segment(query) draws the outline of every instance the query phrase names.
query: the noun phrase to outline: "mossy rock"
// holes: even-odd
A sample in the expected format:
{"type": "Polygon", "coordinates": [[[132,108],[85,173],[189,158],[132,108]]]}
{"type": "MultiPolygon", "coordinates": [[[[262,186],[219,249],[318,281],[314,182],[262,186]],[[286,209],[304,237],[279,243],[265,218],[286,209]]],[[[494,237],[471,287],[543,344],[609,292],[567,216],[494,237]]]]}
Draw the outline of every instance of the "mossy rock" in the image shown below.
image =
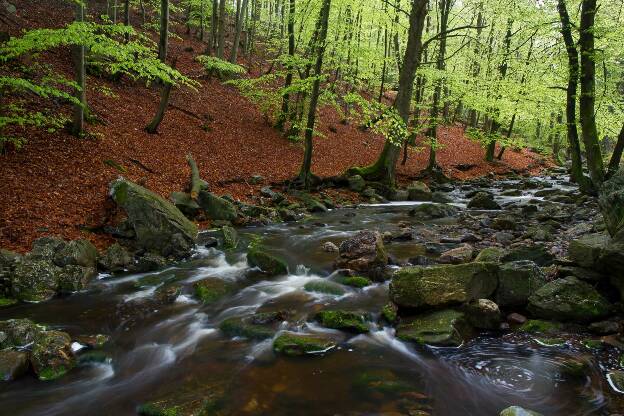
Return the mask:
{"type": "Polygon", "coordinates": [[[392,324],[396,323],[398,319],[398,307],[394,304],[395,303],[389,302],[382,308],[381,315],[386,321],[392,324]]]}
{"type": "Polygon", "coordinates": [[[365,333],[369,331],[368,325],[366,323],[367,320],[365,315],[360,313],[343,311],[335,310],[337,311],[320,311],[315,315],[315,319],[320,322],[322,326],[329,328],[347,331],[348,332],[361,333],[365,333]]]}
{"type": "Polygon", "coordinates": [[[345,294],[345,289],[340,285],[334,282],[328,280],[322,279],[316,279],[308,282],[304,285],[304,290],[308,292],[313,292],[326,294],[340,296],[345,294]]]}
{"type": "Polygon", "coordinates": [[[225,334],[232,337],[236,336],[256,340],[260,340],[272,338],[277,331],[276,326],[286,318],[286,314],[279,312],[268,312],[266,313],[258,313],[252,316],[246,317],[236,317],[227,319],[219,325],[219,329],[225,334]]]}
{"type": "Polygon", "coordinates": [[[253,267],[257,267],[267,274],[271,276],[284,275],[288,273],[288,268],[285,261],[275,256],[268,253],[263,249],[253,244],[247,254],[248,263],[253,267]]]}
{"type": "Polygon", "coordinates": [[[352,287],[359,288],[363,288],[372,284],[371,280],[365,277],[359,276],[342,276],[336,279],[340,284],[352,287]]]}
{"type": "Polygon", "coordinates": [[[502,411],[501,412],[499,416],[543,416],[542,414],[529,410],[523,408],[518,406],[512,406],[507,408],[502,411]]]}
{"type": "Polygon", "coordinates": [[[194,283],[193,287],[194,287],[195,296],[204,303],[207,304],[216,302],[224,297],[231,292],[231,287],[229,283],[221,279],[214,277],[208,277],[210,278],[203,279],[194,283]]]}
{"type": "Polygon", "coordinates": [[[443,307],[447,305],[466,303],[478,299],[485,299],[491,296],[498,284],[497,265],[490,263],[470,263],[457,265],[440,265],[427,268],[419,267],[405,267],[395,273],[390,284],[390,299],[400,307],[411,308],[436,307],[443,307]]]}
{"type": "Polygon", "coordinates": [[[235,205],[231,202],[206,191],[200,191],[197,201],[200,206],[205,212],[207,217],[212,220],[217,220],[234,221],[239,216],[235,205]]]}
{"type": "Polygon", "coordinates": [[[40,260],[32,257],[25,257],[16,266],[11,279],[11,285],[12,295],[17,299],[29,302],[39,302],[48,300],[52,298],[56,295],[59,285],[59,276],[62,269],[54,264],[50,261],[44,259],[40,260]]]}
{"type": "Polygon", "coordinates": [[[86,267],[78,265],[67,265],[61,269],[58,275],[58,290],[61,292],[75,292],[83,290],[97,277],[97,270],[93,267],[86,267]]]}
{"type": "Polygon", "coordinates": [[[277,337],[273,343],[273,350],[278,353],[290,356],[299,356],[324,353],[336,347],[336,342],[330,338],[322,335],[313,335],[288,332],[284,332],[277,337]]]}
{"type": "Polygon", "coordinates": [[[488,247],[481,250],[478,254],[474,261],[476,262],[499,263],[501,262],[502,257],[504,257],[507,251],[498,247],[488,247]]]}
{"type": "Polygon", "coordinates": [[[497,304],[503,307],[512,306],[525,306],[530,296],[547,283],[546,277],[538,265],[531,261],[517,261],[503,264],[499,267],[499,285],[496,292],[496,300],[497,304]]]}
{"type": "Polygon", "coordinates": [[[11,319],[4,321],[0,321],[0,333],[2,336],[0,339],[0,348],[17,347],[22,347],[32,343],[36,338],[39,333],[45,330],[44,326],[39,325],[28,319],[11,319]]]}
{"type": "Polygon", "coordinates": [[[555,322],[540,320],[532,319],[534,320],[529,320],[520,326],[517,331],[529,333],[535,333],[550,334],[559,332],[561,329],[561,324],[555,322]]]}
{"type": "Polygon", "coordinates": [[[59,266],[62,267],[70,265],[80,266],[88,268],[95,268],[97,262],[98,254],[97,250],[93,244],[87,240],[81,239],[71,241],[56,250],[54,257],[54,263],[59,266]]]}
{"type": "Polygon", "coordinates": [[[0,308],[14,305],[18,303],[18,300],[10,298],[6,298],[0,297],[0,308]]]}
{"type": "Polygon", "coordinates": [[[238,235],[236,231],[233,227],[227,226],[223,226],[221,230],[222,237],[223,241],[223,249],[233,249],[237,247],[238,243],[238,235]]]}
{"type": "Polygon", "coordinates": [[[62,377],[75,366],[76,362],[71,346],[71,337],[66,333],[58,331],[44,331],[36,335],[30,358],[33,369],[38,378],[44,381],[53,380],[62,377]]]}
{"type": "Polygon", "coordinates": [[[402,340],[423,344],[439,346],[460,346],[463,342],[463,335],[467,333],[469,328],[466,323],[464,313],[457,311],[448,309],[428,313],[405,319],[397,326],[397,337],[402,340]]]}

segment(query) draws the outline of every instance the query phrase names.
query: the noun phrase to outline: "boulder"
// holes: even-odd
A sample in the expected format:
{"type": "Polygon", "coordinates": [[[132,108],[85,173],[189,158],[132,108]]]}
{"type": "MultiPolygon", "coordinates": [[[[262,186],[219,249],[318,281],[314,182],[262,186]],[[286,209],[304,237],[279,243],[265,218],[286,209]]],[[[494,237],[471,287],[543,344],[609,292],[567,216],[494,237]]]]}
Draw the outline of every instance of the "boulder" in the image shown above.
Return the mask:
{"type": "Polygon", "coordinates": [[[488,298],[496,289],[498,281],[496,265],[491,263],[470,263],[459,265],[440,265],[427,268],[419,267],[405,267],[395,273],[390,284],[390,299],[400,307],[410,308],[441,307],[448,305],[466,303],[477,299],[488,298]]]}
{"type": "Polygon", "coordinates": [[[388,262],[388,256],[380,233],[371,231],[361,231],[353,237],[342,242],[339,247],[339,256],[334,265],[336,269],[349,269],[361,272],[371,271],[373,269],[386,266],[388,262]]]}
{"type": "Polygon", "coordinates": [[[499,416],[543,416],[542,414],[529,410],[523,408],[518,406],[512,406],[507,408],[502,411],[501,412],[499,416]]]}
{"type": "Polygon", "coordinates": [[[583,236],[570,242],[568,250],[568,255],[570,259],[580,266],[586,268],[595,268],[603,252],[604,248],[608,245],[610,238],[606,233],[596,233],[583,236]]]}
{"type": "Polygon", "coordinates": [[[604,182],[599,193],[599,204],[608,231],[615,241],[624,242],[624,169],[621,169],[608,180],[604,182]]]}
{"type": "Polygon", "coordinates": [[[502,258],[506,254],[506,250],[502,248],[496,247],[487,247],[482,249],[476,257],[474,262],[498,263],[500,263],[502,258]]]}
{"type": "Polygon", "coordinates": [[[464,310],[467,320],[473,327],[481,329],[488,329],[493,330],[499,328],[501,321],[501,313],[497,304],[490,300],[486,299],[478,299],[478,300],[471,302],[465,306],[464,310]]]}
{"type": "Polygon", "coordinates": [[[366,315],[359,313],[336,310],[338,311],[331,311],[327,310],[318,312],[315,316],[315,319],[324,327],[358,333],[365,333],[369,331],[368,325],[366,323],[366,315]]]}
{"type": "Polygon", "coordinates": [[[197,201],[193,199],[189,193],[183,192],[171,192],[170,199],[175,206],[186,216],[190,218],[196,217],[201,208],[197,202],[197,201]]]}
{"type": "Polygon", "coordinates": [[[340,296],[345,294],[345,289],[339,284],[329,280],[328,279],[317,279],[311,280],[304,285],[304,290],[308,292],[313,292],[326,294],[340,296]]]}
{"type": "Polygon", "coordinates": [[[544,285],[529,297],[529,304],[528,309],[533,315],[539,318],[561,321],[588,322],[595,321],[607,315],[610,311],[610,305],[607,300],[600,295],[592,286],[574,277],[568,277],[555,280],[544,285]]]}
{"type": "Polygon", "coordinates": [[[75,366],[76,362],[71,346],[71,338],[67,333],[58,331],[45,331],[39,333],[36,337],[32,350],[30,359],[34,371],[40,380],[53,380],[63,376],[75,366]]]}
{"type": "Polygon", "coordinates": [[[283,332],[273,341],[273,350],[278,353],[290,356],[299,356],[311,354],[317,354],[324,353],[336,347],[336,342],[326,335],[316,334],[312,335],[292,332],[283,332]]]}
{"type": "Polygon", "coordinates": [[[28,355],[26,352],[9,350],[2,350],[0,353],[0,381],[12,381],[17,379],[27,373],[29,366],[28,355]]]}
{"type": "Polygon", "coordinates": [[[501,207],[494,199],[493,195],[489,193],[485,192],[477,192],[471,199],[468,204],[468,208],[472,209],[495,210],[501,209],[501,207]]]}
{"type": "Polygon", "coordinates": [[[250,266],[259,268],[263,272],[271,276],[284,275],[288,273],[288,268],[285,261],[267,252],[259,245],[251,245],[247,255],[247,260],[250,266]]]}
{"type": "Polygon", "coordinates": [[[53,261],[55,255],[58,250],[64,247],[67,243],[62,239],[58,237],[52,236],[45,236],[37,239],[33,242],[31,252],[27,254],[29,258],[35,260],[44,260],[53,261]]]}
{"type": "Polygon", "coordinates": [[[366,187],[366,182],[361,175],[354,175],[348,178],[349,189],[352,191],[357,192],[362,192],[366,187]]]}
{"type": "Polygon", "coordinates": [[[70,264],[61,269],[58,275],[58,290],[62,292],[75,292],[83,290],[97,277],[97,270],[93,267],[86,267],[70,264]]]}
{"type": "Polygon", "coordinates": [[[495,297],[497,304],[504,307],[517,306],[525,306],[528,301],[528,298],[547,282],[545,274],[542,271],[534,262],[525,260],[502,264],[499,269],[499,285],[495,297]]]}
{"type": "Polygon", "coordinates": [[[426,184],[422,182],[418,181],[414,181],[411,185],[409,185],[407,189],[408,193],[408,200],[413,201],[432,201],[432,192],[426,184]]]}
{"type": "Polygon", "coordinates": [[[237,230],[232,227],[228,226],[224,226],[221,228],[221,232],[223,243],[223,248],[228,249],[233,249],[237,247],[238,243],[238,237],[237,230]]]}
{"type": "Polygon", "coordinates": [[[433,192],[432,194],[431,201],[437,203],[442,203],[446,204],[447,203],[451,203],[454,201],[453,198],[446,193],[444,192],[433,192]]]}
{"type": "Polygon", "coordinates": [[[508,214],[503,214],[496,217],[493,221],[491,227],[497,230],[512,230],[510,231],[516,230],[520,222],[518,218],[512,215],[508,214]]]}
{"type": "Polygon", "coordinates": [[[44,327],[36,324],[28,319],[12,319],[4,321],[0,321],[0,348],[21,347],[31,344],[39,333],[45,329],[44,327]]]}
{"type": "Polygon", "coordinates": [[[509,250],[507,252],[500,260],[504,263],[525,260],[532,261],[541,267],[553,265],[554,260],[554,256],[549,252],[545,246],[541,245],[522,245],[509,250]]]}
{"type": "Polygon", "coordinates": [[[227,200],[207,191],[200,191],[197,200],[199,205],[209,219],[214,220],[235,221],[238,215],[236,207],[233,203],[227,200]]]}
{"type": "Polygon", "coordinates": [[[134,183],[121,178],[111,183],[111,195],[113,199],[120,207],[124,209],[128,217],[128,221],[135,231],[137,245],[141,248],[164,256],[185,257],[194,245],[197,235],[197,226],[190,221],[171,203],[152,192],[134,183]]]}
{"type": "Polygon", "coordinates": [[[97,250],[93,244],[87,240],[81,239],[71,241],[60,247],[54,254],[54,263],[59,266],[62,267],[70,265],[80,266],[88,268],[93,268],[96,266],[98,254],[97,250]]]}
{"type": "Polygon", "coordinates": [[[216,302],[228,294],[231,290],[230,285],[225,281],[217,277],[209,277],[198,281],[193,284],[195,296],[205,304],[216,302]]]}
{"type": "Polygon", "coordinates": [[[258,340],[268,339],[273,337],[277,331],[278,326],[284,321],[288,319],[289,313],[282,311],[272,312],[257,313],[253,315],[245,317],[238,317],[228,318],[219,325],[219,329],[225,334],[231,337],[244,337],[249,339],[258,340]]]}
{"type": "Polygon", "coordinates": [[[11,281],[11,285],[12,295],[17,299],[30,302],[37,302],[49,300],[55,296],[59,287],[59,279],[62,269],[48,260],[43,260],[34,259],[30,256],[25,256],[15,267],[11,281]]]}
{"type": "Polygon", "coordinates": [[[425,203],[417,206],[409,211],[409,215],[418,219],[423,220],[428,220],[437,219],[455,216],[459,212],[459,208],[452,205],[435,203],[425,203]]]}
{"type": "Polygon", "coordinates": [[[464,314],[458,311],[447,309],[445,310],[435,311],[414,317],[402,319],[396,330],[396,334],[399,339],[417,343],[438,346],[460,346],[463,342],[463,338],[469,331],[464,314]]]}
{"type": "Polygon", "coordinates": [[[332,242],[328,241],[324,243],[323,243],[321,247],[324,252],[331,253],[339,252],[339,247],[335,244],[332,242]]]}
{"type": "Polygon", "coordinates": [[[446,251],[441,254],[438,260],[440,263],[449,264],[459,264],[466,263],[471,261],[474,254],[474,248],[469,244],[465,243],[458,247],[446,251]]]}
{"type": "Polygon", "coordinates": [[[128,268],[133,263],[133,258],[127,250],[118,243],[110,245],[104,253],[98,260],[98,264],[99,268],[108,272],[121,272],[128,268]]]}

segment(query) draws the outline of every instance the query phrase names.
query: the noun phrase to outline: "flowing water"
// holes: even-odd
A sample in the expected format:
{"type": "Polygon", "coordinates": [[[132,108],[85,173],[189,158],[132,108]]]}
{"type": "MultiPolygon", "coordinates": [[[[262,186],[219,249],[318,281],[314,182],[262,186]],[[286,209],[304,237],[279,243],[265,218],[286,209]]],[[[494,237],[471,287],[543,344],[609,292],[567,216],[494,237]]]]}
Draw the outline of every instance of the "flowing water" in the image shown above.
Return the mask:
{"type": "MultiPolygon", "coordinates": [[[[571,343],[546,347],[527,335],[485,333],[458,348],[415,347],[395,339],[392,329],[373,322],[369,334],[353,335],[326,329],[305,320],[315,312],[324,307],[366,311],[376,318],[387,300],[388,284],[380,283],[361,289],[350,288],[341,296],[304,292],[303,285],[312,279],[330,277],[335,254],[319,249],[326,240],[338,243],[361,229],[395,230],[401,221],[413,222],[407,206],[396,204],[330,211],[310,221],[239,230],[243,240],[240,249],[225,253],[215,249],[198,248],[191,259],[158,272],[113,277],[104,275],[85,292],[40,304],[25,304],[0,312],[0,319],[24,316],[75,335],[103,333],[112,336],[104,350],[108,359],[83,363],[63,378],[53,382],[41,382],[30,376],[0,387],[0,415],[134,415],[139,404],[162,397],[175,397],[184,402],[218,398],[224,415],[360,415],[393,414],[418,415],[420,410],[439,416],[496,415],[506,406],[519,405],[549,415],[575,415],[606,414],[607,404],[618,396],[609,386],[605,373],[616,365],[614,356],[594,357],[571,343]],[[329,332],[340,341],[336,349],[316,356],[290,357],[274,355],[271,340],[257,342],[224,336],[217,327],[225,318],[286,309],[295,311],[293,317],[282,324],[282,329],[309,333],[329,332]],[[244,247],[253,234],[263,236],[265,246],[289,262],[290,275],[269,279],[247,266],[244,247]],[[206,277],[218,277],[234,284],[239,290],[215,304],[203,305],[192,298],[192,283],[206,277]],[[185,293],[172,304],[149,303],[159,282],[174,280],[185,285],[185,293]],[[571,357],[589,362],[583,377],[569,377],[562,368],[571,357]]],[[[387,248],[396,258],[407,259],[415,247],[410,241],[393,243],[387,248]]],[[[423,228],[449,225],[442,223],[421,224],[423,228]]],[[[465,201],[457,194],[458,205],[465,206],[465,201]]],[[[499,183],[501,189],[510,184],[499,183]]]]}

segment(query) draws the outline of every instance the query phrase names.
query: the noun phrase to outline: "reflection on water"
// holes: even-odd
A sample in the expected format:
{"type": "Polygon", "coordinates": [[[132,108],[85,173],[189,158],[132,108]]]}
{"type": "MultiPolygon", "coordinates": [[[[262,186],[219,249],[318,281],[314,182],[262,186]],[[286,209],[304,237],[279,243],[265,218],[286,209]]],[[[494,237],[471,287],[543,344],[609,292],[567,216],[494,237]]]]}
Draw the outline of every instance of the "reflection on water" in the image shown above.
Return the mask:
{"type": "MultiPolygon", "coordinates": [[[[388,284],[375,284],[364,289],[347,288],[341,296],[304,292],[306,282],[331,275],[334,254],[319,249],[325,241],[339,242],[362,228],[395,230],[400,222],[409,220],[409,207],[393,205],[333,211],[308,222],[247,229],[248,234],[262,234],[266,246],[289,261],[291,275],[269,280],[247,267],[244,249],[227,253],[212,249],[199,249],[190,260],[158,272],[117,277],[103,276],[90,291],[40,304],[22,305],[0,312],[0,319],[26,317],[67,331],[73,335],[100,333],[111,334],[112,341],[104,350],[106,360],[85,363],[61,380],[45,383],[29,378],[0,386],[1,415],[133,415],[138,404],[176,393],[180,399],[219,397],[226,414],[317,415],[431,414],[444,416],[495,415],[509,405],[519,405],[550,415],[600,415],[611,394],[601,364],[571,348],[542,346],[528,339],[483,335],[458,348],[415,347],[396,340],[393,329],[372,324],[370,333],[356,336],[327,329],[305,321],[320,308],[330,306],[367,312],[376,317],[387,300],[388,284]],[[324,355],[300,358],[274,356],[271,340],[255,341],[224,336],[217,327],[226,318],[287,309],[293,311],[291,318],[277,329],[329,333],[338,340],[338,347],[324,355]],[[221,301],[205,306],[192,299],[192,283],[207,277],[217,277],[236,285],[237,290],[221,301]],[[159,286],[172,281],[184,285],[183,294],[172,304],[149,303],[159,286]],[[566,373],[566,362],[571,359],[586,359],[585,372],[580,376],[566,373]]],[[[409,243],[397,243],[393,249],[398,257],[408,257],[421,248],[409,243]]],[[[243,240],[251,237],[242,231],[243,240]]]]}

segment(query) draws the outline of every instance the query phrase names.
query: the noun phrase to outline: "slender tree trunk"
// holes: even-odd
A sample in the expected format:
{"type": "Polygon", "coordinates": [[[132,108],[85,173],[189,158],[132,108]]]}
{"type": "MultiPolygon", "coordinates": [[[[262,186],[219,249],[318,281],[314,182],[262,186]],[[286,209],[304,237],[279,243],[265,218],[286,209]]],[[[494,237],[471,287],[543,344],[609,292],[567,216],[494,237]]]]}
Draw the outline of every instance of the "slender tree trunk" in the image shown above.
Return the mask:
{"type": "MultiPolygon", "coordinates": [[[[130,26],[130,0],[125,0],[124,13],[124,25],[129,26],[130,26]]],[[[128,43],[130,38],[130,34],[125,34],[125,42],[128,43]]]]}
{"type": "Polygon", "coordinates": [[[205,37],[205,16],[204,18],[205,12],[205,0],[201,0],[200,3],[200,41],[203,42],[205,37]]]}
{"type": "Polygon", "coordinates": [[[208,45],[206,49],[206,54],[210,55],[216,50],[217,46],[217,40],[218,10],[218,0],[212,0],[211,14],[210,31],[210,39],[208,45]]]}
{"type": "Polygon", "coordinates": [[[568,82],[566,92],[566,125],[570,156],[572,161],[571,179],[578,183],[583,192],[587,192],[591,189],[588,179],[584,176],[582,163],[580,142],[578,134],[576,115],[576,104],[579,75],[580,72],[578,52],[572,34],[572,27],[566,5],[565,0],[558,0],[558,7],[561,23],[561,31],[564,41],[568,58],[568,82]]]}
{"type": "Polygon", "coordinates": [[[610,177],[618,171],[620,164],[623,152],[624,152],[624,124],[618,136],[618,140],[615,147],[608,166],[608,176],[610,177]]]}
{"type": "Polygon", "coordinates": [[[599,142],[595,116],[595,43],[594,28],[597,0],[583,0],[582,5],[579,42],[581,65],[579,111],[582,136],[591,180],[595,188],[599,189],[605,178],[604,166],[599,142]]]}
{"type": "Polygon", "coordinates": [[[141,11],[142,20],[142,24],[145,25],[146,21],[146,10],[144,2],[144,0],[139,0],[140,7],[141,11]]]}
{"type": "MultiPolygon", "coordinates": [[[[247,11],[248,0],[242,0],[242,5],[239,10],[237,14],[238,14],[236,21],[236,30],[230,58],[230,63],[237,63],[237,59],[240,40],[243,25],[247,11]]],[[[237,0],[237,5],[239,4],[241,0],[237,0]]]]}
{"type": "Polygon", "coordinates": [[[317,55],[314,71],[315,71],[315,78],[311,94],[307,121],[304,142],[305,146],[303,163],[299,175],[299,179],[303,184],[306,189],[309,189],[311,184],[311,171],[313,144],[313,137],[318,100],[320,93],[320,78],[325,50],[326,46],[331,0],[323,0],[319,18],[320,29],[318,38],[317,55]]]}
{"type": "MultiPolygon", "coordinates": [[[[75,93],[75,97],[79,102],[79,104],[75,104],[73,110],[72,134],[76,136],[81,136],[84,132],[85,113],[87,108],[86,93],[85,49],[84,45],[75,45],[72,47],[75,76],[75,81],[78,87],[75,93]]],[[[75,11],[75,22],[84,22],[84,3],[77,3],[75,11]]]]}
{"type": "Polygon", "coordinates": [[[160,61],[164,62],[166,61],[168,49],[168,36],[169,14],[169,0],[161,0],[160,21],[160,28],[159,49],[158,56],[160,61]]]}
{"type": "MultiPolygon", "coordinates": [[[[394,106],[405,125],[408,127],[412,94],[414,89],[414,82],[422,51],[422,37],[425,19],[428,11],[427,6],[428,0],[413,0],[409,21],[408,39],[399,79],[399,87],[394,106]]],[[[355,168],[350,171],[360,174],[370,180],[378,180],[384,182],[391,187],[395,187],[396,175],[396,164],[401,151],[402,139],[398,144],[386,139],[384,147],[378,159],[373,165],[363,168],[355,168]]]]}
{"type": "Polygon", "coordinates": [[[224,59],[225,37],[225,27],[226,5],[226,0],[220,0],[219,6],[218,29],[218,42],[217,57],[220,59],[224,59]]]}
{"type": "MultiPolygon", "coordinates": [[[[162,86],[159,106],[155,115],[151,122],[146,126],[146,130],[149,134],[153,134],[157,133],[159,125],[160,125],[163,119],[168,106],[170,95],[173,85],[172,83],[166,83],[162,86]]],[[[175,69],[176,63],[176,59],[174,58],[171,66],[175,69]]]]}
{"type": "MultiPolygon", "coordinates": [[[[295,35],[294,30],[296,6],[296,0],[289,0],[289,12],[287,25],[288,37],[288,53],[291,58],[294,58],[295,52],[295,35]]],[[[281,112],[277,121],[276,126],[279,130],[283,130],[284,124],[289,115],[290,95],[287,91],[283,97],[281,112]]],[[[284,89],[288,89],[291,85],[293,80],[293,69],[291,64],[286,67],[288,71],[285,80],[284,89]]]]}

